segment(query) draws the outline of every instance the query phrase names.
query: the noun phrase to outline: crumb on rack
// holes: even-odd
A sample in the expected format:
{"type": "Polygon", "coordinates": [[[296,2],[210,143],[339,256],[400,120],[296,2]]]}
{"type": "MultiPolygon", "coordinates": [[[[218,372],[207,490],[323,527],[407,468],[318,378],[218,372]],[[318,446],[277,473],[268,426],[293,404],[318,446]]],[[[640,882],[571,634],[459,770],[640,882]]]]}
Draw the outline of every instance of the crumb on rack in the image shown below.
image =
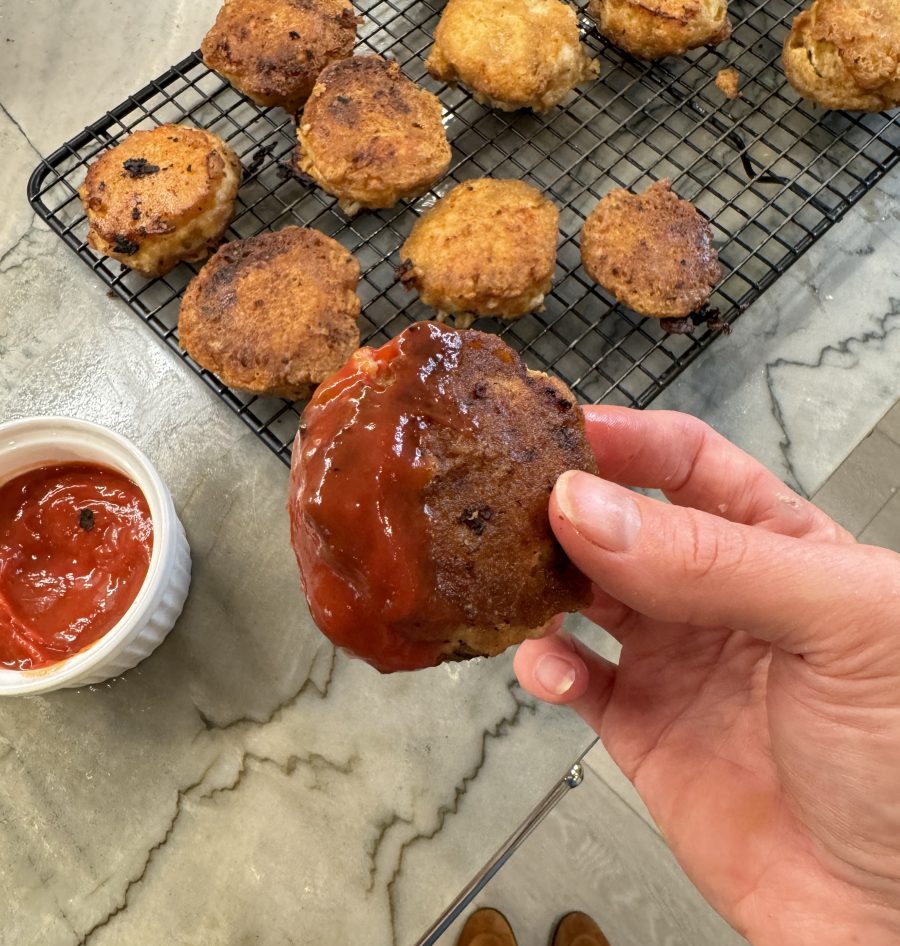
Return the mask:
{"type": "Polygon", "coordinates": [[[683,318],[665,318],[660,320],[660,325],[663,332],[668,335],[687,335],[692,333],[695,327],[693,320],[688,316],[683,318]]]}
{"type": "Polygon", "coordinates": [[[723,318],[719,309],[710,305],[706,305],[697,313],[693,314],[693,321],[697,324],[703,324],[711,331],[716,332],[720,332],[726,335],[731,334],[732,329],[730,324],[723,318]]]}
{"type": "Polygon", "coordinates": [[[717,88],[730,99],[734,100],[740,95],[739,86],[739,74],[735,68],[726,68],[718,71],[715,81],[717,88]]]}
{"type": "Polygon", "coordinates": [[[254,152],[250,161],[245,167],[245,172],[249,175],[256,173],[262,166],[265,160],[273,154],[275,147],[275,143],[271,143],[260,147],[254,152]]]}

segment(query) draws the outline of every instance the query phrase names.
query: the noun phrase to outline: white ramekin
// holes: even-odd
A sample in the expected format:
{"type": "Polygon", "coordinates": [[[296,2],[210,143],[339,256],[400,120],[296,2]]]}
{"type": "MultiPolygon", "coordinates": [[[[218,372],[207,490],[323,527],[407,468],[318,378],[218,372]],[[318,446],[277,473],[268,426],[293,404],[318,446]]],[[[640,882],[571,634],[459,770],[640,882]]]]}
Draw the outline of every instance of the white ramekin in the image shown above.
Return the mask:
{"type": "Polygon", "coordinates": [[[95,462],[125,474],[140,488],[148,502],[153,524],[153,546],[147,576],[130,608],[113,628],[84,650],[56,664],[35,670],[19,671],[0,668],[0,696],[30,694],[97,683],[125,672],[150,655],[165,639],[180,614],[188,592],[191,571],[190,550],[167,487],[146,456],[124,437],[94,423],[62,417],[34,417],[0,425],[0,484],[37,467],[62,462],[95,462]]]}

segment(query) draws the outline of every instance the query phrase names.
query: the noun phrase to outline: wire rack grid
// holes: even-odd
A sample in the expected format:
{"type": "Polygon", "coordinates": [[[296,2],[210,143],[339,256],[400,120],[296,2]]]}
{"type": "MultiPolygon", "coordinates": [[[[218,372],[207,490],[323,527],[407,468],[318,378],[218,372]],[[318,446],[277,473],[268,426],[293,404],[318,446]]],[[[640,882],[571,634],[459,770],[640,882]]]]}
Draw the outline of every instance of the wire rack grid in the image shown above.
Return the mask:
{"type": "Polygon", "coordinates": [[[331,197],[290,173],[296,133],[291,118],[279,110],[258,109],[192,54],[108,112],[41,162],[29,181],[28,198],[37,212],[77,255],[242,418],[283,461],[288,463],[301,405],[232,391],[194,362],[178,345],[177,322],[180,296],[198,268],[184,263],[164,277],[147,281],[86,246],[87,224],[76,192],[91,160],[136,129],[180,121],[208,129],[223,137],[242,159],[244,176],[229,240],[292,224],[315,227],[339,240],[361,262],[362,343],[377,345],[431,313],[396,280],[397,251],[420,214],[460,181],[483,176],[527,179],[556,201],[562,213],[557,275],[544,311],[507,324],[481,319],[475,327],[501,334],[535,368],[560,375],[583,401],[646,407],[716,336],[705,326],[688,335],[666,335],[656,320],[639,318],[593,284],[580,268],[579,234],[585,217],[613,186],[637,189],[665,177],[711,221],[724,275],[710,302],[730,324],[882,177],[900,158],[898,115],[824,112],[801,100],[787,83],[780,65],[781,48],[800,3],[789,0],[731,0],[732,38],[726,45],[654,64],[636,61],[599,38],[588,17],[581,17],[584,40],[603,65],[600,80],[583,87],[546,115],[495,112],[477,103],[466,91],[441,86],[428,77],[424,64],[442,5],[438,0],[354,0],[363,19],[357,53],[377,53],[395,58],[409,77],[440,95],[454,156],[449,175],[419,201],[347,220],[331,197]],[[733,67],[740,74],[741,96],[731,102],[713,85],[718,70],[733,67]]]}

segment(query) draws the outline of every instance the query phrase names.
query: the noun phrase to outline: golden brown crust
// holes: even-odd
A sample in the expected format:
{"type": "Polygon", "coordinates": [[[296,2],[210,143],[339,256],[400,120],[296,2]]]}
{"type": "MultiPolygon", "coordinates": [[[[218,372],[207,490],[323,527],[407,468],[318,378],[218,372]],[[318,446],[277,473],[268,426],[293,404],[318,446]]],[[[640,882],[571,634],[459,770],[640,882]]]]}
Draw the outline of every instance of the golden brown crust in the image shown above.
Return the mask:
{"type": "Polygon", "coordinates": [[[734,100],[740,96],[739,86],[740,77],[736,69],[732,68],[726,68],[719,71],[716,75],[715,84],[720,91],[728,98],[734,100]]]}
{"type": "Polygon", "coordinates": [[[164,125],[148,131],[136,131],[118,145],[102,153],[90,167],[79,193],[88,219],[90,246],[148,277],[163,275],[182,260],[203,260],[218,243],[233,217],[234,203],[240,180],[240,163],[231,148],[211,132],[175,125],[164,125]]]}
{"type": "Polygon", "coordinates": [[[620,48],[639,58],[653,60],[669,56],[680,56],[697,47],[725,42],[731,36],[731,26],[727,13],[727,0],[589,0],[588,13],[597,20],[599,32],[620,48]]]}
{"type": "Polygon", "coordinates": [[[870,111],[881,111],[900,106],[900,5],[894,0],[816,0],[810,9],[796,16],[785,44],[783,58],[786,76],[800,94],[827,108],[870,111]]]}
{"type": "Polygon", "coordinates": [[[582,263],[588,275],[627,306],[644,315],[659,318],[684,318],[705,305],[721,273],[709,223],[690,202],[677,197],[666,179],[652,184],[640,196],[619,188],[605,196],[586,220],[581,237],[582,263]]]}
{"type": "Polygon", "coordinates": [[[553,107],[578,84],[599,75],[599,62],[589,58],[581,44],[575,9],[560,0],[466,0],[448,0],[435,32],[435,42],[427,61],[428,71],[436,78],[451,84],[461,82],[472,90],[477,100],[504,110],[527,108],[542,112],[553,107]]]}
{"type": "Polygon", "coordinates": [[[348,0],[226,0],[201,47],[204,61],[255,102],[263,106],[280,106],[293,114],[306,102],[320,72],[330,63],[352,55],[359,20],[348,0]]]}
{"type": "Polygon", "coordinates": [[[413,199],[426,191],[446,173],[452,156],[442,121],[442,108],[438,98],[404,76],[397,64],[375,56],[360,56],[334,63],[321,73],[301,118],[298,130],[299,169],[313,178],[327,192],[339,198],[340,206],[351,216],[361,208],[389,208],[400,199],[413,199]]]}
{"type": "Polygon", "coordinates": [[[404,284],[417,290],[423,302],[445,315],[468,316],[481,315],[511,319],[541,308],[544,295],[549,291],[555,268],[559,213],[555,205],[533,187],[521,181],[480,179],[459,184],[422,216],[401,249],[401,278],[404,284]]]}
{"type": "Polygon", "coordinates": [[[597,473],[596,461],[585,436],[583,415],[571,391],[557,378],[527,370],[520,358],[498,337],[468,330],[463,332],[464,355],[452,375],[446,397],[466,405],[469,417],[478,418],[478,437],[463,436],[450,426],[434,426],[425,437],[423,451],[434,474],[425,492],[430,513],[428,543],[441,599],[453,605],[463,622],[445,636],[447,657],[492,656],[539,632],[554,614],[579,610],[591,602],[591,583],[571,563],[553,536],[547,513],[549,497],[558,476],[572,468],[597,473]]]}
{"type": "Polygon", "coordinates": [[[356,291],[359,274],[358,261],[337,242],[316,230],[290,227],[224,245],[186,288],[179,319],[180,345],[201,365],[216,374],[226,385],[260,394],[298,399],[308,397],[314,387],[342,365],[359,346],[358,315],[361,307],[356,291]]]}

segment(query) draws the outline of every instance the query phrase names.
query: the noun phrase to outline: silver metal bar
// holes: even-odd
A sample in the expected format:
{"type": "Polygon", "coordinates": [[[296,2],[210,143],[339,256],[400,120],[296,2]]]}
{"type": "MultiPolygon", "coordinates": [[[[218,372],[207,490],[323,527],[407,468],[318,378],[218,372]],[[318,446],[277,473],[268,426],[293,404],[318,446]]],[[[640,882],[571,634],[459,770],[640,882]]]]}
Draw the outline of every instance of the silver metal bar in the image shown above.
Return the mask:
{"type": "Polygon", "coordinates": [[[433,946],[455,920],[504,865],[514,853],[567,793],[582,783],[584,774],[581,761],[594,744],[595,740],[548,793],[528,815],[519,827],[504,843],[476,876],[469,882],[435,922],[417,942],[414,946],[433,946]]]}

